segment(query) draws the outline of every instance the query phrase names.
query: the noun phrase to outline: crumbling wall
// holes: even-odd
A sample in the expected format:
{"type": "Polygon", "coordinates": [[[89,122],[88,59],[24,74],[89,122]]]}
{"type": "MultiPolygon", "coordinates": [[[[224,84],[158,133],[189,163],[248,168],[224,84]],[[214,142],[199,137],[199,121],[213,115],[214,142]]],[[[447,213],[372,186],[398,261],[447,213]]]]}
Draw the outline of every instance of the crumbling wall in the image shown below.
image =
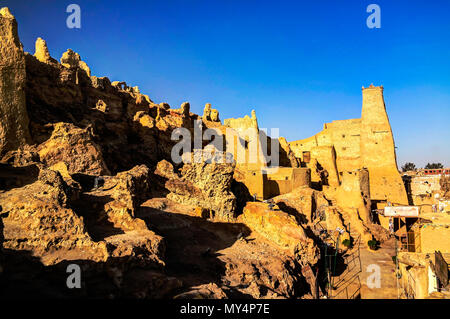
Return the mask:
{"type": "Polygon", "coordinates": [[[266,199],[283,194],[288,193],[299,187],[311,187],[311,170],[307,168],[276,167],[276,168],[262,170],[257,168],[253,170],[249,169],[245,171],[245,178],[244,183],[252,196],[255,195],[257,199],[266,199]]]}
{"type": "Polygon", "coordinates": [[[334,187],[338,187],[340,183],[336,162],[336,155],[334,146],[316,146],[311,149],[311,154],[312,158],[316,159],[318,164],[320,165],[320,169],[326,170],[325,176],[323,176],[321,181],[324,184],[334,187]]]}
{"type": "MultiPolygon", "coordinates": [[[[315,135],[306,139],[299,140],[291,142],[289,144],[296,157],[300,158],[303,162],[307,162],[305,158],[305,153],[309,152],[313,152],[313,149],[319,147],[333,147],[335,154],[335,166],[339,173],[345,170],[352,170],[360,167],[360,135],[361,119],[350,119],[348,120],[337,120],[330,123],[325,123],[322,131],[315,135]]],[[[322,165],[327,165],[328,158],[322,158],[323,164],[317,157],[317,161],[322,165]]],[[[312,153],[310,158],[316,158],[312,153]]]]}
{"type": "Polygon", "coordinates": [[[360,216],[365,223],[370,223],[370,208],[371,204],[370,200],[369,175],[367,170],[358,170],[352,171],[347,171],[342,174],[342,182],[341,187],[338,188],[336,192],[336,200],[339,206],[345,208],[356,208],[359,212],[360,216]]]}

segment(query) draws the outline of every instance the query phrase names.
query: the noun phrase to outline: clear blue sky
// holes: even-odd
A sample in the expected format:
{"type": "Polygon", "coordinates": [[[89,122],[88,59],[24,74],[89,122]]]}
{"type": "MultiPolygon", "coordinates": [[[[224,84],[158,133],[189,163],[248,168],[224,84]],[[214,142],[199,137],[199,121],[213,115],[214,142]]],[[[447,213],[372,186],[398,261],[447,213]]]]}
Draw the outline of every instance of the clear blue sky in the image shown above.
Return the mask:
{"type": "Polygon", "coordinates": [[[40,36],[47,41],[51,55],[58,59],[67,48],[72,48],[88,63],[94,76],[107,76],[112,80],[122,80],[133,86],[137,85],[156,102],[166,102],[176,108],[184,101],[190,101],[192,112],[201,113],[207,101],[220,110],[220,118],[241,117],[255,108],[261,128],[277,127],[289,141],[309,137],[322,129],[323,123],[338,119],[359,118],[361,110],[361,86],[383,85],[386,104],[396,142],[399,165],[411,160],[421,167],[428,162],[441,162],[450,167],[450,1],[379,0],[285,1],[197,1],[193,0],[123,1],[26,1],[0,1],[0,5],[9,7],[18,20],[20,37],[26,51],[33,52],[35,39],[40,36]],[[78,30],[66,28],[66,6],[72,3],[80,4],[82,12],[82,28],[78,30]],[[381,6],[381,29],[369,29],[366,25],[366,8],[371,2],[381,6]]]}

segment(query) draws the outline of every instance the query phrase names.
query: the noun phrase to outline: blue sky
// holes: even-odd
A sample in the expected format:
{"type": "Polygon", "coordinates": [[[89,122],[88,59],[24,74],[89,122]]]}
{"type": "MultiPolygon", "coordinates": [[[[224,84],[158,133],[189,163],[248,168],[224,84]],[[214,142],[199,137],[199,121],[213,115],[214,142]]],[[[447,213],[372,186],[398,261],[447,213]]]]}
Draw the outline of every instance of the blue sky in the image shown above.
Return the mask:
{"type": "Polygon", "coordinates": [[[133,86],[137,85],[156,102],[166,102],[176,108],[184,101],[190,101],[192,111],[201,114],[206,102],[219,109],[221,119],[243,116],[255,108],[260,126],[266,128],[280,128],[280,134],[290,141],[308,137],[320,131],[324,123],[339,119],[359,118],[361,110],[361,86],[384,85],[385,102],[395,137],[399,165],[411,160],[421,167],[428,162],[441,162],[450,167],[450,1],[379,0],[281,1],[128,1],[33,1],[0,1],[0,6],[8,6],[19,22],[19,33],[26,52],[34,52],[34,40],[40,36],[47,41],[51,55],[58,60],[67,48],[75,49],[91,68],[93,75],[107,76],[112,80],[122,80],[133,86]],[[71,2],[81,6],[81,29],[67,29],[66,24],[66,8],[71,2]],[[368,29],[366,7],[373,2],[381,7],[381,29],[368,29]]]}

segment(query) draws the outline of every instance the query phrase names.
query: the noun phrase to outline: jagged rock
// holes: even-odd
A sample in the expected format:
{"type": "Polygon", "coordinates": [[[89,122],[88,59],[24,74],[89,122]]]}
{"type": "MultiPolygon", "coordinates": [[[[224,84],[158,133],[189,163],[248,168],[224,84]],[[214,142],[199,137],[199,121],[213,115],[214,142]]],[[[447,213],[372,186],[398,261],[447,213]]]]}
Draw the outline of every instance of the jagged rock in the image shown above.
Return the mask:
{"type": "Polygon", "coordinates": [[[210,116],[211,121],[214,122],[220,122],[219,115],[219,111],[216,109],[211,109],[210,116]]]}
{"type": "Polygon", "coordinates": [[[182,177],[178,178],[171,173],[170,167],[167,169],[167,163],[159,163],[158,169],[155,173],[170,179],[164,185],[171,193],[166,197],[176,202],[211,209],[214,213],[214,217],[221,220],[233,220],[236,207],[236,198],[230,190],[233,176],[234,168],[234,164],[222,164],[214,163],[210,164],[202,163],[185,164],[182,168],[180,173],[182,177]]]}
{"type": "Polygon", "coordinates": [[[179,179],[179,177],[174,171],[173,165],[169,162],[165,160],[161,160],[163,161],[158,162],[155,172],[155,174],[166,178],[169,179],[179,179]]]}
{"type": "Polygon", "coordinates": [[[4,154],[9,150],[13,150],[29,142],[30,138],[28,126],[29,122],[25,101],[25,85],[26,81],[25,58],[22,45],[18,36],[17,23],[14,17],[7,8],[0,9],[0,156],[4,154]]]}
{"type": "Polygon", "coordinates": [[[66,164],[70,174],[77,173],[81,173],[93,175],[103,175],[110,174],[108,169],[105,164],[103,158],[100,148],[92,139],[92,135],[88,129],[81,129],[69,123],[55,123],[54,129],[50,138],[38,147],[38,150],[41,161],[46,165],[50,166],[62,161],[66,164]]]}
{"type": "Polygon", "coordinates": [[[189,117],[190,109],[190,103],[188,102],[183,102],[180,108],[180,111],[183,116],[189,117]]]}
{"type": "Polygon", "coordinates": [[[90,69],[85,62],[81,60],[81,58],[79,54],[70,49],[69,49],[65,52],[64,52],[60,60],[62,65],[70,69],[76,69],[78,68],[84,71],[85,71],[88,76],[91,76],[91,72],[90,69]]]}
{"type": "Polygon", "coordinates": [[[37,181],[31,184],[0,194],[4,227],[4,247],[13,250],[30,250],[34,256],[39,256],[44,264],[52,264],[58,261],[63,254],[69,259],[82,258],[97,261],[105,261],[108,256],[105,243],[97,243],[93,241],[86,231],[83,221],[67,204],[70,193],[70,189],[64,181],[59,173],[51,170],[42,170],[37,181]]]}
{"type": "Polygon", "coordinates": [[[96,109],[104,113],[108,113],[109,109],[107,104],[102,100],[98,100],[95,107],[96,109]]]}
{"type": "Polygon", "coordinates": [[[350,240],[350,235],[346,227],[345,226],[341,216],[338,211],[335,207],[327,207],[324,209],[326,224],[327,230],[331,233],[337,231],[335,230],[340,229],[344,231],[341,235],[341,240],[345,240],[346,239],[350,240]]]}
{"type": "Polygon", "coordinates": [[[3,157],[0,162],[10,164],[15,167],[19,167],[24,166],[35,164],[40,162],[39,154],[36,151],[35,147],[26,144],[18,149],[7,152],[3,157]]]}
{"type": "Polygon", "coordinates": [[[120,221],[120,225],[117,225],[113,216],[118,214],[119,211],[121,217],[129,215],[135,217],[135,211],[140,204],[146,200],[149,190],[149,169],[144,165],[139,165],[128,171],[119,173],[111,180],[115,185],[111,190],[110,195],[114,200],[112,203],[108,203],[105,210],[112,222],[121,229],[128,230],[147,229],[147,228],[142,220],[136,219],[129,220],[128,218],[120,221]],[[132,224],[128,224],[131,220],[132,224]]]}
{"type": "MultiPolygon", "coordinates": [[[[29,250],[46,264],[55,264],[61,261],[81,260],[96,261],[92,267],[106,271],[123,296],[158,298],[178,294],[182,282],[161,272],[147,269],[165,267],[166,242],[159,232],[174,229],[167,254],[171,254],[170,271],[181,277],[199,276],[183,287],[188,291],[177,295],[181,298],[190,297],[217,298],[250,296],[256,298],[298,297],[308,287],[302,287],[303,277],[312,285],[313,279],[307,267],[317,264],[318,250],[301,225],[313,221],[317,209],[326,201],[320,192],[308,190],[277,198],[276,202],[282,211],[268,211],[257,203],[249,203],[240,219],[244,223],[236,223],[236,197],[231,191],[235,165],[218,162],[185,164],[178,173],[166,159],[170,159],[173,142],[170,137],[173,130],[180,127],[192,129],[192,121],[201,117],[190,112],[190,105],[186,102],[178,109],[171,109],[167,103],[156,104],[136,87],[130,87],[124,82],[90,76],[90,70],[77,53],[69,50],[62,55],[61,64],[51,58],[45,41],[38,37],[35,55],[24,54],[17,36],[17,25],[9,11],[2,9],[0,20],[2,63],[0,83],[1,111],[7,110],[7,117],[1,116],[0,137],[10,144],[5,148],[8,152],[0,166],[0,174],[16,171],[23,175],[30,173],[27,181],[0,183],[1,221],[5,220],[5,232],[0,228],[0,245],[3,233],[7,236],[5,243],[9,250],[29,250]],[[139,207],[149,197],[150,185],[159,184],[159,178],[170,192],[168,198],[185,205],[179,205],[163,197],[164,206],[139,207]],[[183,210],[156,227],[157,234],[149,229],[153,221],[172,210],[172,204],[182,206],[183,210]],[[28,124],[26,117],[24,88],[35,146],[24,145],[28,124]],[[255,239],[247,242],[248,228],[254,229],[255,239]],[[220,223],[207,218],[212,210],[216,219],[234,223],[220,223]],[[148,168],[140,163],[149,165],[159,177],[153,179],[148,168]],[[202,275],[211,276],[215,282],[204,279],[202,275]],[[194,211],[187,204],[198,208],[194,211]],[[145,269],[133,269],[136,265],[145,269]]],[[[216,127],[223,131],[217,110],[206,104],[203,116],[205,127],[216,127]]],[[[298,162],[286,141],[279,139],[287,157],[286,165],[297,166],[298,162]]],[[[235,121],[249,127],[259,127],[253,110],[252,115],[235,121]]],[[[244,207],[249,198],[243,187],[238,193],[244,207]]],[[[5,154],[2,146],[0,155],[5,154]]]]}
{"type": "MultiPolygon", "coordinates": [[[[279,142],[281,149],[285,154],[285,156],[289,161],[289,163],[283,163],[289,165],[282,165],[285,166],[290,166],[296,168],[300,167],[300,163],[298,158],[296,158],[294,153],[291,149],[288,142],[287,141],[284,137],[279,137],[279,142]]],[[[256,119],[256,114],[255,117],[256,119]]]]}
{"type": "Polygon", "coordinates": [[[305,187],[293,189],[292,192],[274,197],[273,199],[280,209],[296,217],[298,222],[304,224],[309,224],[315,221],[317,217],[317,212],[323,211],[323,209],[329,206],[327,199],[323,196],[322,192],[305,187]]]}
{"type": "Polygon", "coordinates": [[[206,103],[204,108],[203,115],[202,117],[203,121],[209,121],[212,119],[210,118],[211,112],[211,105],[210,103],[206,103]]]}
{"type": "Polygon", "coordinates": [[[241,221],[251,229],[257,232],[272,242],[294,254],[303,265],[315,265],[318,261],[320,253],[318,248],[312,239],[307,236],[302,226],[297,222],[295,217],[279,210],[269,210],[267,203],[249,202],[243,210],[243,214],[239,216],[238,221],[241,221]]]}
{"type": "Polygon", "coordinates": [[[170,105],[167,103],[163,102],[158,105],[165,110],[166,110],[170,109],[170,105]]]}
{"type": "MultiPolygon", "coordinates": [[[[132,268],[132,266],[148,267],[161,270],[165,265],[163,260],[166,248],[165,243],[162,237],[157,235],[153,231],[147,230],[133,231],[127,231],[123,234],[112,235],[104,238],[108,249],[109,256],[112,260],[116,259],[120,261],[121,257],[126,259],[126,268],[132,268]]],[[[123,261],[118,263],[123,264],[123,261]]]]}
{"type": "Polygon", "coordinates": [[[34,55],[40,62],[47,63],[56,63],[57,61],[51,57],[47,46],[46,41],[39,37],[38,37],[35,44],[35,51],[34,55]]]}
{"type": "MultiPolygon", "coordinates": [[[[138,111],[140,112],[135,113],[133,121],[138,122],[141,126],[146,128],[151,129],[155,127],[155,121],[150,115],[143,111],[138,111]]],[[[136,129],[139,130],[139,128],[136,129]]]]}
{"type": "Polygon", "coordinates": [[[104,184],[83,194],[76,205],[79,211],[83,211],[86,217],[86,222],[97,238],[103,238],[106,242],[110,256],[115,258],[124,257],[134,260],[141,266],[156,265],[160,266],[164,265],[162,259],[164,255],[165,245],[162,237],[149,230],[144,220],[135,217],[136,208],[147,198],[149,190],[149,169],[144,165],[139,165],[128,171],[122,172],[113,177],[104,177],[104,184]]]}

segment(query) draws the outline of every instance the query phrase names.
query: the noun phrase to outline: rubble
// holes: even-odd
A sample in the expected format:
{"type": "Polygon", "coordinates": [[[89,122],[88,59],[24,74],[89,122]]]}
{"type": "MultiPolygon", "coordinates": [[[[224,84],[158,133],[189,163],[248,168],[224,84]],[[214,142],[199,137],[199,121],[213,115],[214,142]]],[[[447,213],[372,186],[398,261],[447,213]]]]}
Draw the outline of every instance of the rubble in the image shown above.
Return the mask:
{"type": "Polygon", "coordinates": [[[215,219],[226,221],[231,221],[235,217],[236,205],[236,198],[231,191],[231,186],[234,170],[234,164],[204,163],[200,163],[184,164],[180,171],[180,178],[173,171],[173,167],[167,162],[160,162],[155,173],[168,178],[164,186],[171,192],[166,197],[176,202],[189,205],[199,206],[212,210],[215,219]]]}

